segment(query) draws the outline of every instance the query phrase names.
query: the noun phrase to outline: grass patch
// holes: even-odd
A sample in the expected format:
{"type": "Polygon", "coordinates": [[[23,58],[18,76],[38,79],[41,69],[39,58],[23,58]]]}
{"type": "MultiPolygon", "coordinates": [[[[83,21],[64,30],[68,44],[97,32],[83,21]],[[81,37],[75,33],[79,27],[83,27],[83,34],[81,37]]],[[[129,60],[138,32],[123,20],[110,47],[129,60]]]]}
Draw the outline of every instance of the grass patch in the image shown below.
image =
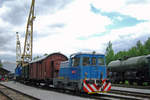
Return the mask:
{"type": "Polygon", "coordinates": [[[135,82],[133,82],[133,85],[135,86],[139,85],[135,82]]]}
{"type": "Polygon", "coordinates": [[[148,86],[148,82],[144,82],[143,85],[144,86],[148,86]]]}
{"type": "Polygon", "coordinates": [[[129,83],[126,79],[125,81],[125,85],[129,85],[129,83]]]}
{"type": "Polygon", "coordinates": [[[121,82],[120,80],[119,84],[123,84],[122,80],[121,82]]]}

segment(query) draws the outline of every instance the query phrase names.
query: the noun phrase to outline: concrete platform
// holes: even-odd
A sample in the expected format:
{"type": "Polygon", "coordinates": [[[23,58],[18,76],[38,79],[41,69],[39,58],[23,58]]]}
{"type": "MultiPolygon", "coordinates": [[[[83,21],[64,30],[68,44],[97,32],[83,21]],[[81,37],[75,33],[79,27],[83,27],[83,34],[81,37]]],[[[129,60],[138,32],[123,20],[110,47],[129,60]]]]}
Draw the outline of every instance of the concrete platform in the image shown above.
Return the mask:
{"type": "Polygon", "coordinates": [[[146,94],[150,94],[150,89],[138,89],[132,88],[120,87],[112,86],[112,88],[110,89],[115,90],[119,90],[133,92],[142,93],[146,94]]]}
{"type": "Polygon", "coordinates": [[[27,86],[23,84],[18,83],[18,82],[11,81],[9,82],[0,82],[0,83],[9,87],[15,89],[24,93],[40,99],[41,100],[94,100],[92,99],[84,98],[76,96],[69,95],[65,94],[52,91],[48,90],[44,90],[28,86],[27,86]]]}

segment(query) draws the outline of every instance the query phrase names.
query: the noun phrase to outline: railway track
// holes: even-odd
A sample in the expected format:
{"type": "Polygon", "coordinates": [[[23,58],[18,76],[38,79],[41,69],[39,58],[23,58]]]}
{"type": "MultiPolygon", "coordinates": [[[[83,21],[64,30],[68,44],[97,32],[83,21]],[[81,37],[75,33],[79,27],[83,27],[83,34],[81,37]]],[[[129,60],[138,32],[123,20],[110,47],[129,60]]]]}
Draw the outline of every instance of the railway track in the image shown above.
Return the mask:
{"type": "Polygon", "coordinates": [[[40,100],[36,98],[31,96],[18,91],[8,87],[1,84],[0,85],[0,100],[40,100]]]}
{"type": "MultiPolygon", "coordinates": [[[[82,98],[83,96],[83,98],[100,100],[128,100],[126,99],[131,100],[150,100],[150,93],[148,94],[149,93],[145,94],[147,93],[141,93],[126,91],[120,90],[122,89],[118,90],[111,90],[110,92],[106,93],[92,94],[80,93],[76,93],[72,91],[66,90],[62,90],[50,87],[44,86],[45,85],[41,86],[42,85],[38,86],[33,86],[32,84],[32,87],[38,88],[42,90],[48,90],[58,92],[64,94],[72,95],[73,96],[77,96],[82,98]]],[[[12,100],[24,100],[22,99],[9,99],[12,100]]],[[[30,100],[37,100],[35,99],[29,99],[30,100]]],[[[29,100],[27,99],[25,99],[25,100],[29,100]]]]}
{"type": "Polygon", "coordinates": [[[109,93],[121,95],[129,96],[136,97],[137,100],[138,98],[144,100],[150,100],[150,92],[149,94],[147,93],[133,92],[120,90],[113,90],[109,92],[109,93]]]}
{"type": "Polygon", "coordinates": [[[150,89],[150,86],[144,86],[132,85],[120,84],[112,84],[112,86],[116,86],[123,87],[131,88],[144,89],[150,89]]]}
{"type": "Polygon", "coordinates": [[[118,90],[111,90],[110,92],[106,93],[92,94],[80,93],[76,93],[72,91],[72,92],[68,90],[59,90],[59,91],[53,88],[45,88],[47,87],[41,89],[45,89],[58,92],[71,95],[76,96],[78,96],[90,99],[103,100],[150,100],[150,93],[148,94],[133,92],[118,90]]]}
{"type": "Polygon", "coordinates": [[[116,92],[113,91],[113,93],[102,93],[89,95],[87,94],[83,95],[83,94],[79,96],[93,99],[100,100],[150,100],[150,98],[147,96],[143,96],[136,94],[128,95],[128,93],[125,94],[121,93],[123,94],[116,92]]]}
{"type": "Polygon", "coordinates": [[[84,98],[100,100],[121,100],[119,99],[124,100],[150,100],[150,92],[149,94],[143,93],[132,92],[128,91],[118,90],[111,90],[110,92],[106,93],[92,94],[80,93],[76,93],[72,91],[66,90],[58,90],[54,88],[48,87],[42,87],[44,86],[36,87],[35,85],[35,88],[39,88],[48,90],[57,92],[71,95],[76,96],[84,97],[84,98]]]}

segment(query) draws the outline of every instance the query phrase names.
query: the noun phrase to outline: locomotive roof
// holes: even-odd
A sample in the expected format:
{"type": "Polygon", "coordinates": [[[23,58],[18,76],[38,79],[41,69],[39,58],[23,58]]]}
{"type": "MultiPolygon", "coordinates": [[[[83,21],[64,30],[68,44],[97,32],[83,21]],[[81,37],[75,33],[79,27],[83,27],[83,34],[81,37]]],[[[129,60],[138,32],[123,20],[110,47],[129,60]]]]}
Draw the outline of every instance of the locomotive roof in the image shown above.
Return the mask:
{"type": "Polygon", "coordinates": [[[82,55],[86,54],[91,55],[95,54],[96,55],[103,55],[105,54],[95,52],[95,51],[91,52],[80,52],[72,54],[71,56],[74,55],[82,55]]]}
{"type": "Polygon", "coordinates": [[[43,56],[35,60],[32,60],[30,63],[38,62],[43,60],[50,56],[57,54],[64,56],[67,60],[68,59],[67,56],[66,56],[63,54],[59,52],[55,52],[57,53],[53,53],[46,56],[43,56]]]}

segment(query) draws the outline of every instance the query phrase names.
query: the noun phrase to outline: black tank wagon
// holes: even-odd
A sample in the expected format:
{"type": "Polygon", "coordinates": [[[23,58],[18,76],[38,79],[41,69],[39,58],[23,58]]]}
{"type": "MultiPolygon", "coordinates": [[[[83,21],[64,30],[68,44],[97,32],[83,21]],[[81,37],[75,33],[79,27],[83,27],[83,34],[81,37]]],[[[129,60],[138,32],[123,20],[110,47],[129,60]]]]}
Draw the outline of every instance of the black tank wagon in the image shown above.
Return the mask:
{"type": "Polygon", "coordinates": [[[146,56],[141,56],[128,58],[124,60],[118,60],[110,62],[108,65],[109,76],[112,82],[115,83],[119,83],[120,81],[123,82],[126,80],[131,84],[133,84],[133,82],[135,82],[140,85],[142,85],[143,82],[148,82],[149,85],[150,83],[150,55],[144,55],[146,56]]]}

